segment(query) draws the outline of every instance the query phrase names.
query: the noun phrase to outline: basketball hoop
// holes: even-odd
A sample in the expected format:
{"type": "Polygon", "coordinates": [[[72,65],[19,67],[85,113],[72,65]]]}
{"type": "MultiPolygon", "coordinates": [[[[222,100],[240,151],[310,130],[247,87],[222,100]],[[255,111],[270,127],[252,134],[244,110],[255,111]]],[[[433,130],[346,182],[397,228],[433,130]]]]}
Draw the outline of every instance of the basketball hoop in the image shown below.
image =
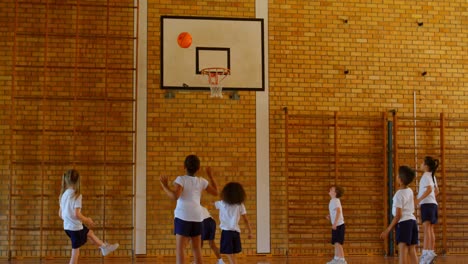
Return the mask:
{"type": "Polygon", "coordinates": [[[215,67],[211,68],[205,68],[201,70],[201,74],[209,76],[208,77],[208,82],[210,89],[211,93],[211,97],[216,97],[221,98],[223,97],[222,90],[221,82],[228,76],[226,75],[230,75],[230,69],[219,67],[215,67]]]}

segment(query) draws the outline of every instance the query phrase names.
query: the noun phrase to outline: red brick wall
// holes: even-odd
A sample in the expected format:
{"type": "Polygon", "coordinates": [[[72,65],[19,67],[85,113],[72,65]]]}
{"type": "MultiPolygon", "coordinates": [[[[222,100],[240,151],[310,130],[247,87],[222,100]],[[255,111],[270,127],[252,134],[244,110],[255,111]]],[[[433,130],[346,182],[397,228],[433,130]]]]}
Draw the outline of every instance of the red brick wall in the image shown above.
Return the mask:
{"type": "MultiPolygon", "coordinates": [[[[350,115],[374,115],[396,108],[400,116],[413,117],[413,90],[417,93],[417,117],[437,117],[441,111],[454,118],[467,110],[467,53],[466,0],[414,3],[399,1],[287,1],[269,2],[269,63],[271,219],[272,255],[288,253],[287,184],[285,173],[284,114],[282,107],[287,106],[291,114],[326,115],[336,111],[350,115]]],[[[5,202],[10,177],[14,177],[14,190],[38,194],[44,192],[45,226],[61,226],[56,216],[59,175],[75,161],[83,175],[86,213],[103,223],[103,194],[124,195],[131,193],[130,189],[121,187],[130,185],[132,171],[127,163],[132,157],[131,134],[117,132],[131,130],[133,122],[131,112],[132,76],[129,72],[115,69],[119,65],[130,64],[133,56],[132,41],[126,38],[109,41],[107,48],[103,39],[73,38],[60,39],[51,35],[46,50],[43,36],[46,20],[50,34],[76,34],[76,25],[80,20],[78,35],[110,33],[127,36],[133,33],[131,2],[111,1],[111,11],[108,28],[103,26],[107,22],[105,8],[81,1],[84,5],[76,21],[77,9],[58,5],[49,5],[48,20],[44,13],[44,5],[22,3],[18,28],[27,33],[16,36],[17,52],[13,60],[14,30],[14,3],[1,3],[0,8],[2,12],[0,34],[8,42],[0,47],[0,85],[9,88],[0,90],[0,133],[2,169],[1,185],[0,220],[0,256],[7,256],[6,230],[8,206],[5,202]],[[51,65],[64,66],[77,64],[91,68],[84,69],[66,68],[44,70],[44,53],[51,65]],[[43,100],[43,96],[69,97],[75,94],[81,100],[43,100]],[[10,149],[13,145],[14,160],[25,160],[11,167],[10,149]],[[111,164],[90,164],[105,157],[111,164]],[[13,78],[13,63],[35,67],[17,67],[13,78]],[[41,189],[42,179],[53,188],[41,189]],[[16,98],[11,97],[14,77],[16,98]],[[70,134],[55,132],[67,128],[70,134]],[[106,48],[111,56],[105,61],[106,48]],[[109,131],[106,138],[102,132],[104,128],[109,131]],[[25,161],[40,160],[39,164],[25,161]],[[14,112],[10,113],[12,98],[14,112]],[[30,134],[28,129],[40,132],[30,134]]],[[[175,99],[167,100],[159,86],[160,57],[159,26],[160,15],[182,15],[255,18],[255,1],[148,1],[148,166],[147,243],[148,255],[174,255],[175,241],[172,231],[172,212],[175,205],[163,195],[158,181],[160,174],[166,174],[172,179],[183,173],[183,161],[186,155],[194,153],[200,156],[203,166],[213,167],[220,186],[229,181],[241,181],[246,187],[248,198],[246,204],[252,226],[256,226],[255,179],[255,93],[241,92],[241,101],[209,99],[207,93],[177,93],[175,99]]],[[[128,226],[132,208],[127,198],[116,201],[107,200],[106,211],[112,218],[106,217],[106,226],[128,226]]],[[[27,245],[19,240],[39,238],[38,232],[14,231],[15,254],[23,256],[39,256],[40,244],[37,240],[27,245]]],[[[69,253],[68,242],[61,231],[44,231],[51,240],[44,243],[43,255],[63,256],[69,253]]],[[[456,182],[465,182],[466,173],[462,171],[462,159],[451,159],[452,192],[463,192],[467,190],[456,182]]],[[[117,254],[128,255],[131,248],[129,230],[107,230],[106,238],[124,241],[123,250],[117,254]]],[[[465,132],[454,130],[448,134],[451,145],[461,148],[452,150],[452,154],[465,152],[465,132]]],[[[30,205],[17,201],[14,209],[17,220],[37,224],[37,220],[20,215],[30,205]]],[[[244,254],[256,254],[255,239],[243,240],[244,254]]],[[[437,144],[437,134],[420,130],[421,141],[437,144]]],[[[464,233],[464,223],[450,217],[452,233],[464,233]]],[[[460,254],[468,246],[466,241],[454,239],[451,245],[460,254]]],[[[465,212],[456,203],[457,196],[450,197],[454,212],[465,212]]],[[[359,189],[359,181],[351,179],[347,189],[359,189]]],[[[204,204],[212,203],[217,198],[204,195],[204,204]]],[[[361,210],[365,208],[348,204],[346,210],[361,210]]],[[[414,158],[407,156],[400,163],[413,163],[414,158]]],[[[96,251],[88,247],[85,255],[97,255],[96,251]]],[[[328,232],[326,222],[320,222],[318,227],[328,232]]],[[[359,241],[363,238],[356,232],[351,241],[359,241]]],[[[413,140],[408,136],[404,144],[410,147],[413,140]]],[[[363,193],[376,192],[372,189],[360,189],[363,193]]]]}

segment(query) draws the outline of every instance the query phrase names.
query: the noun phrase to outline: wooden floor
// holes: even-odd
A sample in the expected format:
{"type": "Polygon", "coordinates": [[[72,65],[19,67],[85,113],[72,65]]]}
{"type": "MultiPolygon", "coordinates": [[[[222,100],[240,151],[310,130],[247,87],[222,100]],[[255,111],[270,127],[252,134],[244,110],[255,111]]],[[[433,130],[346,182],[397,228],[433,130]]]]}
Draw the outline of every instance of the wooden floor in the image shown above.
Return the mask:
{"type": "MultiPolygon", "coordinates": [[[[306,264],[325,263],[330,260],[328,257],[288,257],[241,257],[238,262],[241,264],[306,264]]],[[[107,257],[105,258],[84,258],[80,259],[80,264],[124,264],[128,263],[149,264],[175,264],[175,258],[148,258],[138,258],[134,259],[126,258],[117,258],[107,257]]],[[[350,257],[345,258],[349,264],[367,264],[371,263],[376,264],[393,264],[398,263],[398,258],[394,257],[355,256],[350,257]]],[[[68,259],[45,259],[41,260],[37,259],[20,259],[8,261],[7,259],[0,259],[0,264],[51,264],[68,263],[68,259]]],[[[436,264],[450,263],[451,264],[463,264],[468,263],[468,256],[442,256],[437,258],[436,264]]],[[[216,259],[205,258],[204,260],[204,264],[214,264],[216,259]]]]}

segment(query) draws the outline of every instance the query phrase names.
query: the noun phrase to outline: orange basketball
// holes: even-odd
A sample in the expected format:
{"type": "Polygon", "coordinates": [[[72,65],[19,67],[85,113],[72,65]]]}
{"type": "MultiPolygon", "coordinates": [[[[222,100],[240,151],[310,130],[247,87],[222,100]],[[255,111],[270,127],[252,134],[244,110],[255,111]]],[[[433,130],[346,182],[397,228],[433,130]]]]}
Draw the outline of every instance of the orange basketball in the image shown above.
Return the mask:
{"type": "Polygon", "coordinates": [[[192,42],[192,36],[187,32],[184,32],[180,33],[177,40],[178,44],[181,48],[187,48],[191,46],[192,42]]]}

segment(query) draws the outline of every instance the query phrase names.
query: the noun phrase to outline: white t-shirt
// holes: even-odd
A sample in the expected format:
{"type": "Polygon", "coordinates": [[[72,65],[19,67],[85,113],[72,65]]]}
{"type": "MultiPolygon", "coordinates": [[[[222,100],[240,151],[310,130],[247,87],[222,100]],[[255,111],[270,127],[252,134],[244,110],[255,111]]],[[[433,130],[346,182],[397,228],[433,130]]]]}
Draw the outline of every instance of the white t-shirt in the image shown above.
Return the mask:
{"type": "Polygon", "coordinates": [[[60,200],[61,215],[63,220],[63,224],[64,230],[76,231],[84,229],[82,223],[77,217],[75,213],[75,208],[82,208],[82,196],[81,194],[75,199],[74,195],[75,193],[74,189],[67,189],[63,194],[60,200]]]}
{"type": "Polygon", "coordinates": [[[233,205],[228,204],[223,201],[215,201],[215,207],[219,210],[220,228],[223,230],[240,232],[239,222],[241,215],[245,215],[247,213],[244,204],[231,204],[233,205]]]}
{"type": "Polygon", "coordinates": [[[427,197],[420,201],[419,205],[424,204],[438,204],[436,200],[435,193],[435,186],[437,186],[437,180],[435,176],[434,178],[435,182],[433,181],[431,172],[426,172],[422,175],[419,186],[418,198],[419,198],[423,195],[426,190],[427,186],[431,186],[432,187],[432,191],[431,192],[427,197]]]}
{"type": "Polygon", "coordinates": [[[329,211],[331,224],[333,225],[336,217],[338,207],[339,208],[341,209],[341,214],[338,220],[337,225],[338,226],[344,224],[344,218],[342,210],[341,205],[340,199],[336,198],[332,198],[329,203],[329,211]]]}
{"type": "Polygon", "coordinates": [[[412,219],[416,221],[416,217],[414,215],[414,199],[413,192],[411,188],[404,188],[406,189],[401,189],[396,192],[393,198],[392,213],[393,216],[397,215],[396,214],[396,208],[401,208],[402,215],[399,221],[400,222],[412,219]]]}
{"type": "Polygon", "coordinates": [[[187,176],[178,176],[174,182],[178,184],[183,187],[183,191],[177,201],[177,204],[174,213],[175,217],[185,221],[202,222],[202,211],[200,203],[201,195],[202,191],[206,189],[208,185],[208,181],[204,178],[185,175],[187,176]]]}
{"type": "Polygon", "coordinates": [[[202,210],[202,217],[203,221],[205,219],[211,218],[212,217],[207,208],[203,206],[201,206],[202,210]]]}

